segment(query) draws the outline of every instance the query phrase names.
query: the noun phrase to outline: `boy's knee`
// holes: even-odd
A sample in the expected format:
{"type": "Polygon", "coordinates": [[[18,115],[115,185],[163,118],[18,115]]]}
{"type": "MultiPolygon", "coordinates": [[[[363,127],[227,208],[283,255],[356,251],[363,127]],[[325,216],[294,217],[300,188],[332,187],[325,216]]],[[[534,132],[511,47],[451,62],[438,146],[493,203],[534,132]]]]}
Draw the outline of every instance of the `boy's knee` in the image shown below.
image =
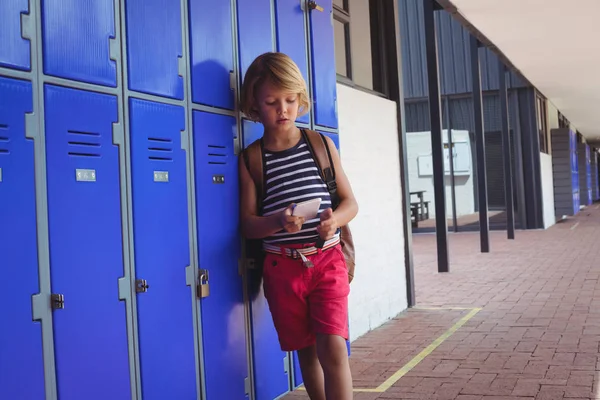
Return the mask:
{"type": "Polygon", "coordinates": [[[346,344],[345,340],[341,336],[335,335],[319,334],[317,337],[317,349],[319,360],[325,372],[333,372],[341,368],[345,368],[348,363],[348,357],[346,344]]]}

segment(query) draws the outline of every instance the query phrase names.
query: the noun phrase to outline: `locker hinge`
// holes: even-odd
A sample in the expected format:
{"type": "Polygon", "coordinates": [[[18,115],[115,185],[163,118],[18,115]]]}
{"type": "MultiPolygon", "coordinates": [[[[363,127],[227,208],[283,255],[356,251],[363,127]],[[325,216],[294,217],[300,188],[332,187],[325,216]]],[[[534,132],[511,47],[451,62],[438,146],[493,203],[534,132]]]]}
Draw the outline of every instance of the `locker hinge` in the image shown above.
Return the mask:
{"type": "Polygon", "coordinates": [[[285,355],[283,360],[284,364],[284,372],[287,374],[289,374],[290,370],[289,372],[289,353],[285,355]]]}
{"type": "Polygon", "coordinates": [[[185,77],[186,75],[186,65],[185,60],[182,56],[178,56],[178,75],[182,77],[185,77]]]}
{"type": "Polygon", "coordinates": [[[51,303],[51,308],[54,310],[60,309],[64,309],[64,295],[60,294],[51,294],[51,299],[50,297],[51,303]]]}
{"type": "Polygon", "coordinates": [[[205,269],[200,269],[199,272],[199,281],[197,291],[197,296],[200,298],[205,298],[209,296],[210,295],[209,278],[209,271],[205,269]]]}
{"type": "Polygon", "coordinates": [[[249,377],[246,377],[244,380],[245,393],[246,395],[250,395],[251,390],[250,385],[250,381],[249,377]]]}
{"type": "Polygon", "coordinates": [[[109,58],[114,61],[118,61],[120,58],[120,41],[116,38],[109,38],[109,58]]]}
{"type": "Polygon", "coordinates": [[[229,72],[230,80],[230,89],[234,91],[235,91],[237,86],[236,81],[236,75],[234,71],[230,70],[229,72]]]}
{"type": "Polygon", "coordinates": [[[136,287],[136,293],[144,293],[148,291],[149,287],[146,280],[144,279],[138,279],[135,281],[136,287]]]}
{"type": "Polygon", "coordinates": [[[35,18],[30,14],[21,14],[21,34],[22,38],[31,41],[35,36],[35,18]]]}

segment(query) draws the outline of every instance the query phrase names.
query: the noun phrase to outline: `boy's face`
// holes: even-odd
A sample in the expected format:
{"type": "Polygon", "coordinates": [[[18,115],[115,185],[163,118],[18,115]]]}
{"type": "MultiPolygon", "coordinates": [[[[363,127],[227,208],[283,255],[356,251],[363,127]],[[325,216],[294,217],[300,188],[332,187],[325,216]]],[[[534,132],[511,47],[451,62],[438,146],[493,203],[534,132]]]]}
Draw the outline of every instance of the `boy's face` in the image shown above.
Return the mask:
{"type": "Polygon", "coordinates": [[[268,81],[262,85],[260,89],[256,94],[256,103],[255,103],[259,118],[265,129],[272,131],[286,131],[294,127],[294,123],[297,117],[299,108],[298,95],[294,93],[283,91],[268,81]]]}

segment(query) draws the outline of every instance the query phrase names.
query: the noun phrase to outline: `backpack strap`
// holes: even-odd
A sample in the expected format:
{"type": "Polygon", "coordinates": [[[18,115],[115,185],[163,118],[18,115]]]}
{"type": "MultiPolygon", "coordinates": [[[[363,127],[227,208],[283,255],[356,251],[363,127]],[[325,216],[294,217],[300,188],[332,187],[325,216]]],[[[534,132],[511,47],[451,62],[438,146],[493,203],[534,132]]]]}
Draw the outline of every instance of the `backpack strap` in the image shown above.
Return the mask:
{"type": "Polygon", "coordinates": [[[316,162],[321,176],[327,186],[332,202],[332,208],[335,210],[339,204],[339,197],[337,191],[336,176],[330,149],[325,136],[321,133],[310,130],[302,129],[301,131],[316,162]]]}
{"type": "Polygon", "coordinates": [[[245,165],[254,182],[256,188],[257,206],[259,212],[262,208],[262,200],[264,196],[264,172],[262,152],[262,140],[258,139],[246,148],[243,152],[243,157],[245,165]]]}

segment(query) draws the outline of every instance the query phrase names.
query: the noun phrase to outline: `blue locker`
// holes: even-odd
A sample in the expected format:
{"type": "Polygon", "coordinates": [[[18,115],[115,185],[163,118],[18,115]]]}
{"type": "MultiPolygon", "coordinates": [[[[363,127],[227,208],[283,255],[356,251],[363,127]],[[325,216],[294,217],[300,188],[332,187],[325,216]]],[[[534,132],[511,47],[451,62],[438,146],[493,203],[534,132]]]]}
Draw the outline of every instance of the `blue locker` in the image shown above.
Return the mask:
{"type": "Polygon", "coordinates": [[[80,399],[130,399],[130,387],[125,303],[119,300],[118,279],[124,276],[121,207],[119,149],[113,142],[112,124],[117,121],[117,98],[113,96],[47,85],[45,89],[47,170],[50,258],[52,293],[64,295],[64,309],[54,310],[54,338],[58,391],[61,400],[80,399]]]}
{"type": "Polygon", "coordinates": [[[25,135],[25,114],[32,112],[32,87],[30,82],[0,78],[0,277],[0,291],[8,301],[0,311],[0,320],[4,329],[0,329],[0,399],[44,399],[44,375],[42,353],[42,336],[40,323],[32,321],[31,306],[31,296],[39,292],[38,281],[38,274],[36,216],[36,200],[34,166],[34,144],[25,135]]]}
{"type": "Polygon", "coordinates": [[[182,50],[182,33],[181,4],[179,0],[127,0],[126,6],[127,57],[128,65],[128,86],[130,90],[183,100],[184,85],[183,78],[179,75],[180,59],[183,55],[182,50]]]}
{"type": "MultiPolygon", "coordinates": [[[[277,50],[286,54],[298,65],[307,84],[309,83],[308,72],[307,43],[304,39],[305,35],[305,14],[301,6],[300,2],[291,2],[288,0],[276,0],[275,4],[276,8],[277,44],[277,50]]],[[[308,124],[310,121],[310,114],[305,114],[296,121],[308,124]]]]}
{"type": "Polygon", "coordinates": [[[110,59],[110,39],[115,37],[115,13],[113,0],[42,0],[44,72],[49,75],[112,87],[116,87],[116,62],[110,59]]]}
{"type": "Polygon", "coordinates": [[[339,138],[339,134],[327,132],[320,131],[322,133],[330,138],[331,138],[335,145],[338,150],[338,152],[340,147],[339,138]]]}
{"type": "Polygon", "coordinates": [[[195,183],[199,264],[199,268],[207,270],[210,294],[201,300],[201,307],[204,360],[207,399],[245,399],[245,380],[248,376],[245,319],[242,278],[238,272],[238,261],[240,257],[239,214],[238,169],[237,158],[234,151],[234,141],[236,122],[234,117],[195,111],[193,115],[194,137],[195,183]]]}
{"type": "Polygon", "coordinates": [[[325,10],[319,11],[316,9],[310,10],[311,32],[310,38],[312,61],[313,102],[315,110],[315,124],[321,126],[336,128],[338,127],[336,102],[337,98],[336,83],[335,51],[334,46],[333,14],[332,4],[332,0],[325,0],[318,3],[325,10]]]}
{"type": "Polygon", "coordinates": [[[136,278],[145,280],[149,287],[147,291],[137,294],[137,306],[142,388],[143,399],[196,399],[196,376],[192,303],[190,290],[195,290],[186,285],[186,267],[190,265],[189,246],[186,159],[186,152],[181,147],[181,131],[185,129],[185,110],[181,107],[134,99],[130,99],[130,125],[132,172],[133,224],[136,278]]]}
{"type": "Polygon", "coordinates": [[[227,109],[234,109],[235,93],[231,87],[230,72],[234,71],[232,8],[231,1],[195,0],[189,0],[189,15],[192,89],[192,102],[227,109]]]}
{"type": "MultiPolygon", "coordinates": [[[[256,393],[256,400],[269,400],[277,398],[290,390],[290,379],[285,367],[287,353],[281,350],[271,314],[261,286],[260,291],[251,304],[251,312],[254,368],[256,393]]],[[[245,147],[263,136],[263,125],[243,120],[243,141],[245,147]]]]}
{"type": "MultiPolygon", "coordinates": [[[[238,33],[240,72],[240,81],[242,81],[248,68],[257,56],[263,53],[274,51],[272,29],[273,23],[272,19],[271,0],[237,0],[238,33]]],[[[298,41],[303,40],[299,37],[298,41]]]]}
{"type": "Polygon", "coordinates": [[[29,0],[5,0],[0,2],[0,38],[3,38],[0,42],[0,66],[14,69],[27,70],[31,70],[30,42],[22,36],[21,14],[29,14],[29,0]]]}

